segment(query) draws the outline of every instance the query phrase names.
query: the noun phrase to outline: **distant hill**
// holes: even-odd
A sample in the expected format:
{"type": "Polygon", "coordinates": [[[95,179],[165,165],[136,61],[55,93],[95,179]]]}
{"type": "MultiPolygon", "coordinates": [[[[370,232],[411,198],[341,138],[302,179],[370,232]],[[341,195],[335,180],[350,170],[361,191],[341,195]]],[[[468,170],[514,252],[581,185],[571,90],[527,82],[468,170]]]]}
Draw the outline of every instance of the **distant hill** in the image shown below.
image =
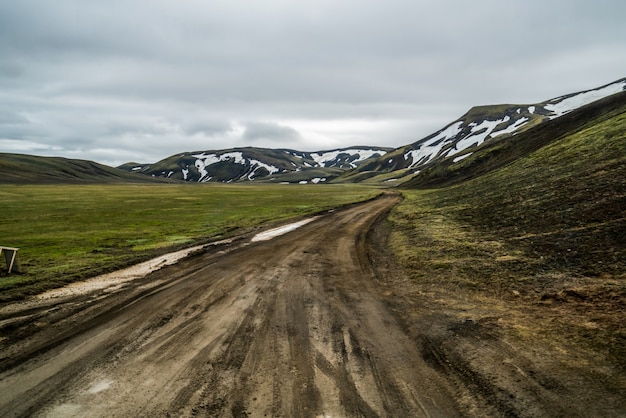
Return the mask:
{"type": "Polygon", "coordinates": [[[0,153],[0,183],[92,183],[115,182],[148,182],[163,181],[144,176],[139,176],[126,171],[89,161],[63,158],[59,157],[44,157],[20,154],[0,153]]]}
{"type": "Polygon", "coordinates": [[[446,160],[457,162],[467,157],[482,144],[518,135],[536,126],[556,120],[584,106],[601,99],[626,90],[626,78],[595,89],[570,94],[538,103],[521,105],[517,104],[490,105],[473,107],[464,115],[438,131],[416,142],[396,149],[386,154],[383,158],[373,159],[341,177],[341,180],[359,182],[367,180],[371,182],[393,181],[398,184],[428,168],[436,166],[446,160]]]}
{"type": "Polygon", "coordinates": [[[373,158],[380,157],[392,149],[381,147],[356,147],[313,152],[305,152],[287,149],[271,149],[247,147],[218,150],[186,152],[169,157],[154,164],[145,164],[127,163],[117,168],[131,172],[152,176],[194,182],[227,182],[250,181],[285,182],[295,183],[304,182],[327,182],[373,158]]]}

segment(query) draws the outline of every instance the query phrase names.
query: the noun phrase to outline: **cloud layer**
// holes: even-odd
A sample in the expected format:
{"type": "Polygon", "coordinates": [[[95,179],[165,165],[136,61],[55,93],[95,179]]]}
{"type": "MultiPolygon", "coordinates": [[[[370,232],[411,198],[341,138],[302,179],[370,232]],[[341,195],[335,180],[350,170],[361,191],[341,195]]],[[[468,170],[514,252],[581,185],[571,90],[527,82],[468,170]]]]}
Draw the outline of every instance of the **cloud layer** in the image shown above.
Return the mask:
{"type": "Polygon", "coordinates": [[[388,0],[304,1],[268,0],[256,2],[237,0],[221,1],[110,0],[106,2],[76,0],[1,2],[0,8],[0,152],[19,152],[90,159],[113,165],[128,161],[153,162],[180,151],[217,149],[246,145],[311,150],[357,145],[402,146],[432,133],[476,104],[536,102],[570,92],[596,87],[626,76],[626,27],[621,19],[626,15],[626,2],[611,0],[592,3],[582,0],[512,3],[493,0],[463,1],[388,0]]]}

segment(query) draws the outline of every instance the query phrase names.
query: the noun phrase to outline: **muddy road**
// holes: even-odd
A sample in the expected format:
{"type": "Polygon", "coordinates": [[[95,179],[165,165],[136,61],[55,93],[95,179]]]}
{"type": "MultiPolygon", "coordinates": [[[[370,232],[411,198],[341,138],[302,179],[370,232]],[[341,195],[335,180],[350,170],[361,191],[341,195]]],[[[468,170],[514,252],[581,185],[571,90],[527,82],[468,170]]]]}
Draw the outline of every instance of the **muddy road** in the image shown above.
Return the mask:
{"type": "Polygon", "coordinates": [[[0,416],[290,416],[459,416],[454,387],[423,359],[419,349],[403,331],[379,295],[365,242],[366,233],[400,198],[390,194],[378,199],[326,214],[286,234],[268,240],[240,241],[202,252],[123,286],[89,294],[13,305],[0,310],[3,337],[0,364],[0,416]]]}

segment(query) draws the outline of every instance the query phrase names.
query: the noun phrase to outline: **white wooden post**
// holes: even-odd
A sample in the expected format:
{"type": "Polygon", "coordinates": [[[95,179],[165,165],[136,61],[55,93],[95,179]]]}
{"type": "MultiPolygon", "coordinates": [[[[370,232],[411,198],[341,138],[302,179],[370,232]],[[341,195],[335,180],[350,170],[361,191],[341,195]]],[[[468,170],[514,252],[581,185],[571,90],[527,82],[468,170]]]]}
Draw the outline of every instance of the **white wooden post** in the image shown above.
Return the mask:
{"type": "Polygon", "coordinates": [[[14,272],[21,273],[21,268],[18,255],[19,248],[8,247],[0,246],[0,254],[4,253],[5,258],[7,266],[7,272],[10,273],[14,272]]]}

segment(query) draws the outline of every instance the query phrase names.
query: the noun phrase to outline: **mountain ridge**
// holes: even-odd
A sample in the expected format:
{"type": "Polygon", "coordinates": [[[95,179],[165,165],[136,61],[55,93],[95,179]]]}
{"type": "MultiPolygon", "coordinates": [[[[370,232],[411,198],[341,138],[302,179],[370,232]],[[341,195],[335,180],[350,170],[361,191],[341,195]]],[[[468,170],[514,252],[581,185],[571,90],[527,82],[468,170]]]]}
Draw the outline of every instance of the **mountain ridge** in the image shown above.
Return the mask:
{"type": "Polygon", "coordinates": [[[568,94],[533,104],[505,104],[472,106],[465,114],[433,133],[412,143],[396,148],[373,146],[359,146],[317,151],[300,151],[284,148],[241,147],[218,150],[202,150],[179,153],[150,164],[127,163],[115,168],[84,160],[75,160],[59,157],[40,157],[23,154],[0,153],[0,183],[49,182],[180,181],[201,183],[210,182],[240,182],[255,181],[285,183],[364,182],[391,185],[407,184],[413,185],[429,183],[422,174],[421,180],[410,181],[424,171],[437,172],[436,167],[441,164],[440,175],[456,163],[473,161],[472,154],[484,145],[520,135],[539,126],[552,122],[591,104],[626,91],[626,77],[597,88],[568,94]]]}
{"type": "Polygon", "coordinates": [[[344,172],[355,168],[369,159],[385,154],[393,148],[365,146],[356,146],[345,148],[306,152],[289,149],[276,149],[249,147],[242,147],[225,149],[184,152],[166,158],[154,164],[138,165],[128,163],[118,167],[125,170],[156,177],[164,177],[179,180],[203,183],[208,182],[262,181],[277,182],[323,182],[332,180],[344,172]]]}
{"type": "Polygon", "coordinates": [[[451,157],[458,158],[468,154],[467,150],[471,150],[491,140],[519,134],[538,125],[555,120],[584,106],[626,90],[626,77],[597,88],[568,94],[533,104],[503,104],[474,106],[463,115],[439,130],[413,143],[400,147],[380,158],[371,160],[341,177],[345,182],[355,177],[360,181],[368,180],[375,181],[374,177],[380,177],[380,181],[388,181],[390,173],[396,173],[394,180],[401,182],[418,173],[425,168],[451,157]]]}

